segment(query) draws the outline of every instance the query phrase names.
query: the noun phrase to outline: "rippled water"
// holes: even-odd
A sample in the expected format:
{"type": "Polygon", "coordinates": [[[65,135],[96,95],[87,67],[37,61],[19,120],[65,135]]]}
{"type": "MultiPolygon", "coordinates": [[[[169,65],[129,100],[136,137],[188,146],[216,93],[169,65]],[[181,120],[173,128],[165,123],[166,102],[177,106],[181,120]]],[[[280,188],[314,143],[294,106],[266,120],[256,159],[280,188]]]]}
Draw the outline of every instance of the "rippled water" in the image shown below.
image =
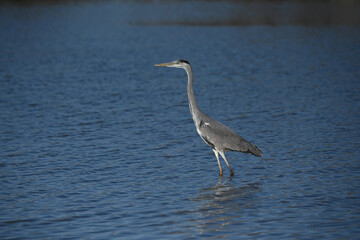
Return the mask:
{"type": "Polygon", "coordinates": [[[276,239],[354,239],[360,235],[360,133],[359,129],[360,115],[360,31],[358,27],[325,26],[321,27],[283,26],[215,26],[211,27],[181,26],[147,26],[129,25],[118,16],[106,14],[123,5],[105,5],[91,4],[57,6],[3,7],[0,19],[0,90],[0,147],[0,239],[89,238],[158,239],[221,238],[276,239]],[[185,57],[192,63],[195,74],[195,92],[200,107],[204,112],[225,123],[262,149],[265,157],[259,158],[239,153],[226,154],[236,175],[231,178],[224,163],[224,177],[219,179],[216,160],[210,148],[204,144],[195,131],[187,105],[185,72],[177,69],[155,68],[153,64],[185,57]],[[99,5],[103,11],[92,17],[99,5]]]}

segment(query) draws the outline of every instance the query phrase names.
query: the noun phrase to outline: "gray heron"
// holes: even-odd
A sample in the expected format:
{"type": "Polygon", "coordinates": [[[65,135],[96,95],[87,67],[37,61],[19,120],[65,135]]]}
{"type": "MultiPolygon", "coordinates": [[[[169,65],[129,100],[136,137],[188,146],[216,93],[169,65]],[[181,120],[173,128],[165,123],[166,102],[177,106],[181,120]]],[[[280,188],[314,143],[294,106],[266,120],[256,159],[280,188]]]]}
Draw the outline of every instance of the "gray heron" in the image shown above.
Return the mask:
{"type": "Polygon", "coordinates": [[[154,66],[163,66],[168,67],[181,68],[185,70],[188,77],[187,92],[190,110],[197,132],[205,143],[211,147],[216,157],[221,177],[223,176],[223,171],[220,164],[219,155],[223,158],[230,171],[231,177],[234,173],[229,164],[225,156],[224,152],[229,151],[237,151],[245,153],[250,153],[258,157],[262,157],[262,151],[253,144],[247,141],[230,128],[208,116],[201,111],[196,101],[193,88],[193,81],[194,79],[192,69],[190,63],[186,60],[181,59],[166,63],[157,64],[154,66]]]}

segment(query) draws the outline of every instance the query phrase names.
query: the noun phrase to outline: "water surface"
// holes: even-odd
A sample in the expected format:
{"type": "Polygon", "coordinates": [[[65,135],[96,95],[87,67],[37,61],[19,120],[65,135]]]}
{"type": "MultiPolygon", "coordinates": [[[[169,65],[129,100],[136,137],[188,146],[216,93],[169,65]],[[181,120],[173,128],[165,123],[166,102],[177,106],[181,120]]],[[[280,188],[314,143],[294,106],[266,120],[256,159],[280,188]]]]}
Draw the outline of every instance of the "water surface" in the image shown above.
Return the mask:
{"type": "Polygon", "coordinates": [[[355,26],[307,26],[291,25],[269,26],[180,26],[134,25],[121,20],[121,16],[106,14],[124,6],[98,3],[93,4],[16,7],[3,7],[0,19],[0,90],[0,147],[0,235],[2,239],[92,238],[139,239],[240,238],[253,239],[356,239],[360,234],[360,163],[359,159],[360,139],[360,85],[360,29],[355,26]],[[231,178],[223,161],[224,177],[219,179],[216,160],[210,148],[198,137],[188,109],[186,91],[186,76],[184,70],[153,67],[155,63],[173,60],[186,57],[192,64],[195,75],[195,94],[202,111],[223,122],[263,150],[264,158],[238,153],[226,153],[235,174],[231,178]],[[99,6],[108,11],[97,12],[99,6]]]}

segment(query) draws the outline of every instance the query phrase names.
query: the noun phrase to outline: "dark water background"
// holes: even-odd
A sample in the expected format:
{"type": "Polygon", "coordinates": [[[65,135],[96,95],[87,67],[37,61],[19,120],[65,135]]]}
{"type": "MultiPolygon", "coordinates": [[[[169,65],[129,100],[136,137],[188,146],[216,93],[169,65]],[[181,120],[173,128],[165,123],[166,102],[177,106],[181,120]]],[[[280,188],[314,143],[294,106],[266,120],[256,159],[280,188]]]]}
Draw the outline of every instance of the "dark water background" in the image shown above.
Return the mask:
{"type": "Polygon", "coordinates": [[[2,5],[0,12],[0,239],[51,239],[78,238],[101,239],[187,239],[191,238],[296,239],[357,239],[360,235],[360,67],[360,27],[352,24],[249,24],[229,22],[213,24],[212,11],[221,19],[227,19],[229,13],[214,2],[209,11],[199,11],[199,18],[204,19],[201,25],[191,24],[195,13],[185,9],[201,6],[201,2],[172,3],[156,2],[153,9],[150,3],[126,1],[17,6],[2,5]],[[188,110],[186,91],[186,76],[184,70],[153,67],[155,63],[173,60],[185,57],[192,63],[195,75],[195,92],[200,107],[204,112],[228,125],[261,148],[264,154],[263,158],[237,153],[228,153],[227,157],[236,173],[231,178],[224,163],[224,177],[220,180],[215,156],[197,135],[188,110]],[[159,11],[164,11],[163,20],[158,22],[159,11]],[[179,15],[170,15],[180,7],[179,15]],[[189,16],[185,25],[183,16],[189,16]]]}

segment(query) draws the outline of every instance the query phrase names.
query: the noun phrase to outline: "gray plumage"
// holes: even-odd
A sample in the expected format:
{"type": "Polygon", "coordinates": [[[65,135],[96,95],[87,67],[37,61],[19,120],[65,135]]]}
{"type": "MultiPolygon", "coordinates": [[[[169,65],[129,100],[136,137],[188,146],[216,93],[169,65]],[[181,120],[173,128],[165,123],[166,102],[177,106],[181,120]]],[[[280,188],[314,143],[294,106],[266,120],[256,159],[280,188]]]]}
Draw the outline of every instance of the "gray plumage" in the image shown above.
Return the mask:
{"type": "Polygon", "coordinates": [[[240,136],[234,131],[228,127],[205,114],[202,114],[201,119],[202,119],[197,127],[200,133],[200,137],[204,140],[205,143],[219,151],[237,151],[245,153],[250,153],[258,157],[262,156],[261,150],[251,143],[247,141],[240,136]]]}
{"type": "Polygon", "coordinates": [[[182,59],[171,62],[154,65],[157,66],[161,66],[181,68],[185,70],[188,76],[187,91],[189,103],[190,111],[197,131],[200,136],[207,145],[211,146],[217,159],[221,178],[223,175],[223,173],[219,159],[218,154],[220,154],[229,168],[231,175],[234,174],[225,156],[224,151],[237,151],[245,153],[250,153],[258,157],[262,157],[262,151],[254,145],[244,139],[231,129],[223,124],[213,119],[209,116],[201,112],[196,101],[193,89],[193,75],[191,66],[189,62],[183,59],[182,59]]]}

